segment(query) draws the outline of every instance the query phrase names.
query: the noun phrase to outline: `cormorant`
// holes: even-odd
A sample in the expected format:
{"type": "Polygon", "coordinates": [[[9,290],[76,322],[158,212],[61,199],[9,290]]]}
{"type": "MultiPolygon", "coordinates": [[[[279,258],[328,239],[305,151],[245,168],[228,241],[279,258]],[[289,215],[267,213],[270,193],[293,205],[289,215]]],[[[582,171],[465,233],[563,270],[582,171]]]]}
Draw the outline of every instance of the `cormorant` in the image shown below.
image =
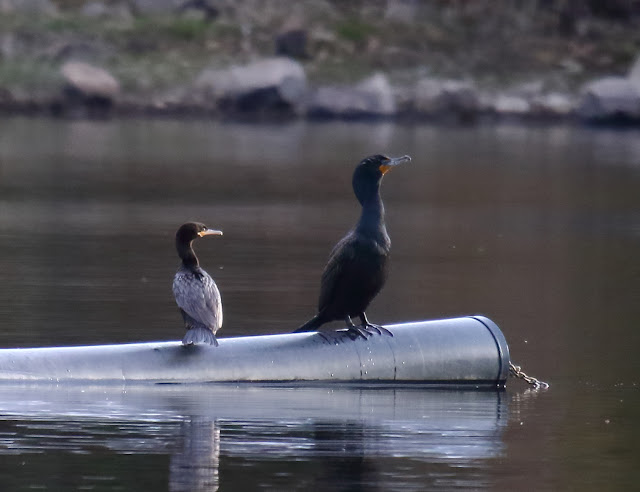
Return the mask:
{"type": "Polygon", "coordinates": [[[210,344],[219,346],[215,334],[221,327],[223,319],[221,297],[216,284],[209,274],[200,267],[198,259],[192,247],[193,239],[209,235],[223,235],[222,231],[209,229],[203,223],[189,222],[182,225],[177,231],[175,242],[177,251],[182,263],[175,275],[173,283],[173,293],[183,318],[187,332],[182,341],[183,345],[202,344],[210,344]]]}
{"type": "Polygon", "coordinates": [[[386,280],[387,266],[391,243],[384,224],[384,207],[379,193],[382,177],[394,166],[412,160],[408,155],[392,159],[383,155],[373,155],[362,160],[356,168],[353,175],[352,184],[355,195],[362,206],[362,212],[359,220],[354,228],[338,242],[332,251],[322,276],[317,315],[294,332],[316,331],[322,325],[330,321],[342,319],[346,322],[348,331],[364,338],[369,334],[385,332],[392,336],[391,332],[380,326],[370,323],[365,315],[365,311],[369,304],[382,288],[386,280]],[[354,316],[358,316],[362,324],[356,327],[350,319],[354,316]]]}

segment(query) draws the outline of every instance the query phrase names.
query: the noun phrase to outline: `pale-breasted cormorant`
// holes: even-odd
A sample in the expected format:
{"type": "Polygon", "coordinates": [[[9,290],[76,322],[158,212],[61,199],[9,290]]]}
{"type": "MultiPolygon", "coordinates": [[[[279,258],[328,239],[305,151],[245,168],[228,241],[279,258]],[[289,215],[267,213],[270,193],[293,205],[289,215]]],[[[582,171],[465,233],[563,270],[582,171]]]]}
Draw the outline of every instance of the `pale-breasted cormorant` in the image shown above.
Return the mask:
{"type": "Polygon", "coordinates": [[[359,163],[354,172],[352,182],[354,192],[362,207],[362,213],[355,227],[337,243],[330,255],[322,276],[317,315],[299,328],[295,332],[315,331],[322,325],[330,321],[344,319],[349,332],[366,339],[366,334],[391,332],[368,321],[365,312],[369,304],[382,288],[387,278],[387,264],[391,243],[385,227],[383,202],[380,196],[380,188],[382,177],[394,166],[412,159],[407,155],[396,158],[390,158],[383,155],[375,155],[366,158],[359,163]],[[350,319],[358,315],[362,324],[356,327],[350,319]]]}
{"type": "Polygon", "coordinates": [[[222,235],[222,231],[208,229],[204,224],[193,222],[184,224],[177,230],[175,243],[177,251],[182,263],[175,275],[173,283],[173,293],[183,318],[187,332],[182,341],[183,345],[202,344],[210,344],[219,346],[215,334],[221,327],[223,318],[221,297],[216,284],[209,274],[200,267],[198,259],[192,247],[192,243],[194,239],[208,235],[222,235]]]}

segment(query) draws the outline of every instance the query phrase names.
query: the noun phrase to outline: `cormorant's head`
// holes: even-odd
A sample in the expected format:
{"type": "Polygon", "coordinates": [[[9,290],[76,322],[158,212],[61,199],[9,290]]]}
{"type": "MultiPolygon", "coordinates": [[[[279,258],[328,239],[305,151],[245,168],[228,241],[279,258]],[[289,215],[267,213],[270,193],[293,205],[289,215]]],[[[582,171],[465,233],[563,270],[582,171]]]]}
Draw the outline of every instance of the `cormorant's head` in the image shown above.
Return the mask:
{"type": "Polygon", "coordinates": [[[176,234],[176,243],[188,244],[196,238],[208,235],[223,235],[222,231],[210,229],[202,223],[194,222],[189,222],[182,225],[178,230],[176,234]]]}
{"type": "Polygon", "coordinates": [[[407,155],[401,157],[393,158],[378,154],[363,159],[356,168],[354,172],[352,183],[355,194],[361,204],[369,198],[377,194],[382,177],[395,166],[404,162],[410,161],[411,157],[407,155]]]}

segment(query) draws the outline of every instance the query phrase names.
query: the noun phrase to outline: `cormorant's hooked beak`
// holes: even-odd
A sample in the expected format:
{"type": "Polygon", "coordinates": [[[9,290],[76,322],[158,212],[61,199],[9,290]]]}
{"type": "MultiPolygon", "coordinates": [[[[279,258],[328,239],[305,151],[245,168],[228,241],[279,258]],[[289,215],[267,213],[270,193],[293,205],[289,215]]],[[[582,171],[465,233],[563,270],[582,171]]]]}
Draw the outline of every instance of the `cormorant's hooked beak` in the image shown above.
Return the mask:
{"type": "Polygon", "coordinates": [[[379,168],[383,175],[387,173],[391,168],[402,163],[411,161],[411,157],[409,155],[405,155],[401,157],[391,158],[382,164],[381,164],[379,168]]]}
{"type": "Polygon", "coordinates": [[[203,230],[205,231],[201,231],[197,233],[199,237],[201,237],[209,235],[223,235],[223,232],[219,230],[207,229],[203,230]]]}

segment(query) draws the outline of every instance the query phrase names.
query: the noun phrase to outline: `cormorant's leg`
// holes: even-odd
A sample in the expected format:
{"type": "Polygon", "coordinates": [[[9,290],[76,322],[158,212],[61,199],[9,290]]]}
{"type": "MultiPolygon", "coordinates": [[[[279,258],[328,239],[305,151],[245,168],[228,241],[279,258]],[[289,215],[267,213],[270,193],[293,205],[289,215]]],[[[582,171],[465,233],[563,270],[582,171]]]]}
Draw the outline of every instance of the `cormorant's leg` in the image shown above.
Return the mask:
{"type": "Polygon", "coordinates": [[[362,325],[362,329],[370,333],[375,333],[380,334],[384,333],[392,337],[393,337],[393,333],[389,330],[380,325],[374,324],[369,322],[364,311],[359,315],[362,325]]]}
{"type": "Polygon", "coordinates": [[[363,339],[367,340],[367,333],[366,329],[354,325],[349,315],[345,316],[345,322],[347,326],[347,332],[355,336],[354,340],[358,338],[358,337],[362,337],[363,339]]]}

